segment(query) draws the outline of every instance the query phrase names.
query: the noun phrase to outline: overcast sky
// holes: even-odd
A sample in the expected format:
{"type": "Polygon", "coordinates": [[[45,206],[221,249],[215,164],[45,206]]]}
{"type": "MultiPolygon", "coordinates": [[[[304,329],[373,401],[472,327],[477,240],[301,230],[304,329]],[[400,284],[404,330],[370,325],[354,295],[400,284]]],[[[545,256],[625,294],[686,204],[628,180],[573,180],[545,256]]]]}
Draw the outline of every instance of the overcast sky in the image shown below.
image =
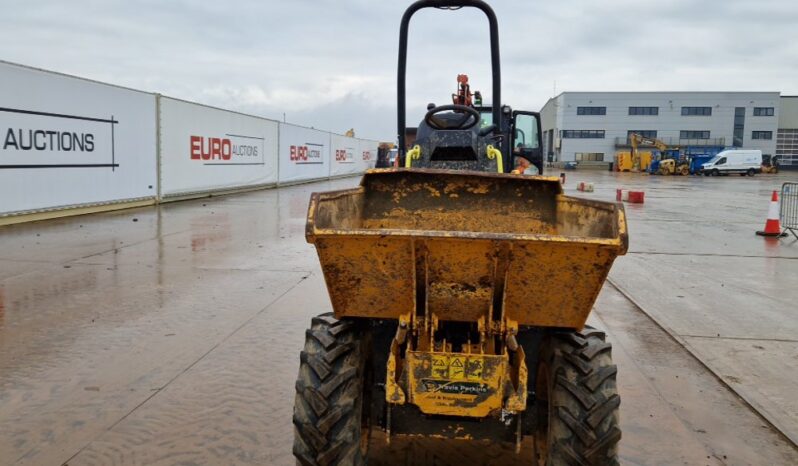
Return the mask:
{"type": "MultiPolygon", "coordinates": [[[[281,120],[285,112],[287,121],[341,133],[352,127],[358,136],[387,140],[395,140],[395,83],[399,20],[409,0],[246,0],[242,1],[98,0],[0,0],[0,59],[62,72],[281,120]]],[[[564,91],[715,91],[778,91],[786,95],[798,94],[798,0],[492,0],[500,25],[504,103],[518,109],[539,110],[552,95],[564,91]]],[[[453,11],[423,10],[411,22],[408,76],[408,125],[420,120],[427,102],[450,103],[457,73],[469,73],[473,89],[482,89],[486,102],[490,101],[490,70],[487,21],[474,10],[453,11]]]]}

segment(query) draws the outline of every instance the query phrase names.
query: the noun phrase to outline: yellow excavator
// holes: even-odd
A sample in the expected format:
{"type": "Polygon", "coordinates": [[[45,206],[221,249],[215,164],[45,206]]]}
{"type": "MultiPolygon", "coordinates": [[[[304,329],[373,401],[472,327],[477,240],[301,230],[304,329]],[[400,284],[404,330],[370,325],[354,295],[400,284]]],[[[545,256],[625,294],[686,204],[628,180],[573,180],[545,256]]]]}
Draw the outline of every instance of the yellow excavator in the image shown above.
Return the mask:
{"type": "Polygon", "coordinates": [[[631,171],[636,172],[641,171],[641,157],[639,149],[638,151],[638,146],[643,145],[652,146],[662,153],[664,153],[667,148],[666,144],[660,140],[655,138],[645,137],[636,133],[630,133],[628,138],[630,142],[631,149],[632,169],[631,171]]]}

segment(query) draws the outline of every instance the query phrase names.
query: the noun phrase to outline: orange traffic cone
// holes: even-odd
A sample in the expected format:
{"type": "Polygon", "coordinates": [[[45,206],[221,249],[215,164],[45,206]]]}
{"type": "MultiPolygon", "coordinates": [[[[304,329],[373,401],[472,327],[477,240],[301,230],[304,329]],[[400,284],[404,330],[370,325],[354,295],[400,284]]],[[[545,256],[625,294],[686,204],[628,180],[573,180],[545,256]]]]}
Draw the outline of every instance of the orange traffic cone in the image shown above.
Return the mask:
{"type": "Polygon", "coordinates": [[[779,216],[779,205],[778,194],[776,190],[773,190],[772,196],[764,231],[757,231],[756,234],[761,236],[772,237],[777,237],[786,236],[787,234],[782,232],[779,216]]]}

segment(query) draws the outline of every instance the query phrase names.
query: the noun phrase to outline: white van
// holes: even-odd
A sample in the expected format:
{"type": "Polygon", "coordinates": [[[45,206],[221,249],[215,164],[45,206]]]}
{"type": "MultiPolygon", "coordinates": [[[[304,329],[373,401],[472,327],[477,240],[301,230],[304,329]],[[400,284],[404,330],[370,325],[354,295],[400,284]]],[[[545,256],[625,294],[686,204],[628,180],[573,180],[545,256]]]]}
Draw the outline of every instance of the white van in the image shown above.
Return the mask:
{"type": "Polygon", "coordinates": [[[701,172],[706,176],[710,176],[727,175],[731,173],[737,173],[744,175],[752,176],[757,173],[761,172],[762,158],[762,154],[761,150],[724,150],[707,162],[702,165],[701,172]]]}

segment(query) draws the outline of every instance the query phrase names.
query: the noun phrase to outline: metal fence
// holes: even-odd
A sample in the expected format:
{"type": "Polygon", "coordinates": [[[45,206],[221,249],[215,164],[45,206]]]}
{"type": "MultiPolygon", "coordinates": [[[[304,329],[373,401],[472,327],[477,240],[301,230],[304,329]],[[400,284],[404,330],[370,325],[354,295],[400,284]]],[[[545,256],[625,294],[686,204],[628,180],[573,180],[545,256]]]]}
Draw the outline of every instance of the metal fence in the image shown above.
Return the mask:
{"type": "Polygon", "coordinates": [[[798,183],[794,182],[785,182],[782,186],[780,204],[780,221],[781,225],[784,229],[789,231],[798,238],[798,183]]]}
{"type": "MultiPolygon", "coordinates": [[[[725,137],[702,139],[684,139],[676,137],[663,137],[658,139],[667,145],[673,147],[697,146],[704,147],[725,147],[725,137]]],[[[626,137],[615,137],[615,147],[625,147],[630,146],[630,141],[628,136],[626,137]]],[[[640,144],[639,148],[651,148],[651,145],[640,144]]]]}

